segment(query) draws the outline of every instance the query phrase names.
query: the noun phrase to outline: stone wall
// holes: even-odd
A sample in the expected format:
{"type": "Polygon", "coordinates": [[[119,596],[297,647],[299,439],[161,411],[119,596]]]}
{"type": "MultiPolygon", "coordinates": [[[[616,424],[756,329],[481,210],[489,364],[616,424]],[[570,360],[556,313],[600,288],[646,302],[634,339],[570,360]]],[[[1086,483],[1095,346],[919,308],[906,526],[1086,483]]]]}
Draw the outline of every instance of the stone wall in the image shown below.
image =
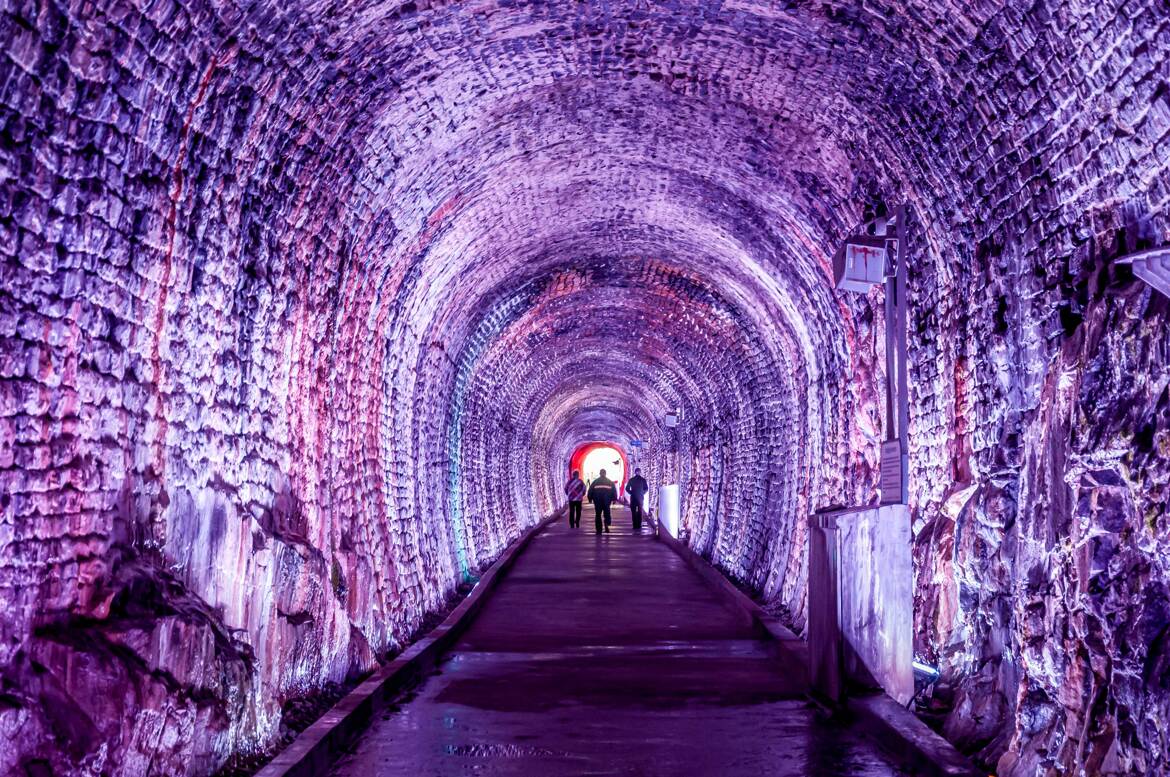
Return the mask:
{"type": "Polygon", "coordinates": [[[918,206],[933,243],[920,249],[932,261],[911,276],[917,305],[911,321],[914,374],[912,477],[916,497],[917,649],[940,665],[956,701],[943,732],[1000,774],[1153,774],[1167,769],[1170,743],[1159,730],[1170,702],[1161,679],[1167,611],[1163,599],[1167,460],[1156,451],[1166,426],[1166,299],[1140,284],[1114,257],[1167,239],[1170,110],[1167,18],[1162,8],[1106,3],[1090,6],[1006,7],[988,16],[942,80],[951,100],[902,112],[898,123],[909,128],[927,121],[938,128],[931,143],[906,168],[964,185],[932,188],[933,199],[918,206]]]}
{"type": "Polygon", "coordinates": [[[836,294],[827,258],[866,209],[911,205],[912,506],[915,514],[917,652],[941,666],[956,703],[945,732],[1000,773],[1154,773],[1167,767],[1166,605],[1167,305],[1112,261],[1126,250],[1166,240],[1170,176],[1170,22],[1159,3],[763,3],[599,4],[291,3],[166,0],[83,4],[13,0],[0,7],[0,729],[15,746],[0,750],[0,772],[45,764],[59,771],[205,774],[279,741],[288,703],[376,666],[526,527],[557,506],[565,461],[580,442],[645,439],[639,458],[652,483],[681,482],[687,541],[801,627],[805,611],[805,515],[819,507],[873,500],[883,417],[881,295],[836,294]],[[667,410],[682,411],[678,430],[662,426],[667,410]]]}

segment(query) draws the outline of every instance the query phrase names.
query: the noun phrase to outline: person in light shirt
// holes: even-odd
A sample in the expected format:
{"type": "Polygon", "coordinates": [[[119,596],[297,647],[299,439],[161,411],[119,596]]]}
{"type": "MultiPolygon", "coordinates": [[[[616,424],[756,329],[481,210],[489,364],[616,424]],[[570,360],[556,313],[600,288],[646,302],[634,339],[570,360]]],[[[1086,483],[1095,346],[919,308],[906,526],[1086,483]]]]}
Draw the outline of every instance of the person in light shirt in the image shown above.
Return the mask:
{"type": "Polygon", "coordinates": [[[582,501],[586,492],[586,484],[581,480],[579,471],[575,470],[565,486],[564,491],[568,499],[569,517],[569,528],[579,528],[582,510],[582,501]]]}

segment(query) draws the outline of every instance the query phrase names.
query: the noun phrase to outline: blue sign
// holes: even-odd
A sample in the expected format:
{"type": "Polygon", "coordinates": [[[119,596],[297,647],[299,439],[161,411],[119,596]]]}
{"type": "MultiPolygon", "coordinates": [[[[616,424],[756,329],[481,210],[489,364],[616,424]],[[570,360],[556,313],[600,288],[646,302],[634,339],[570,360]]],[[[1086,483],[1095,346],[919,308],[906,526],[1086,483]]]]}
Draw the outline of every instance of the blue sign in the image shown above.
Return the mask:
{"type": "Polygon", "coordinates": [[[630,446],[636,448],[641,447],[645,443],[641,440],[630,440],[630,446]]]}

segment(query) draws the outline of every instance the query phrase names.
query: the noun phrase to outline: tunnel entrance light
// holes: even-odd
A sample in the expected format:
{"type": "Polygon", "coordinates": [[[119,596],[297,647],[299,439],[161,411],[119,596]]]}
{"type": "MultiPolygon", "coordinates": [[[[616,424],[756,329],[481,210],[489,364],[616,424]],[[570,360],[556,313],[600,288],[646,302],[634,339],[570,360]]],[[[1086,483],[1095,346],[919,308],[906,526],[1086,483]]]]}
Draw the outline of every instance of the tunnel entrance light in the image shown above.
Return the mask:
{"type": "Polygon", "coordinates": [[[604,445],[592,448],[584,457],[580,466],[581,477],[587,484],[598,478],[602,470],[606,471],[607,477],[617,485],[620,494],[626,480],[626,466],[624,454],[614,446],[604,445]]]}
{"type": "Polygon", "coordinates": [[[880,491],[882,504],[905,504],[907,487],[908,429],[909,402],[906,335],[907,323],[907,260],[905,245],[905,227],[907,208],[903,205],[897,209],[892,220],[877,218],[864,225],[864,232],[848,236],[834,257],[834,279],[838,289],[867,294],[875,284],[885,282],[886,418],[886,438],[881,447],[880,491]]]}
{"type": "Polygon", "coordinates": [[[1170,245],[1158,248],[1143,251],[1118,259],[1118,263],[1131,265],[1134,274],[1166,296],[1170,296],[1170,245]]]}
{"type": "Polygon", "coordinates": [[[617,485],[620,492],[624,487],[625,478],[631,467],[625,452],[620,445],[605,441],[592,441],[578,444],[569,460],[567,472],[580,471],[581,477],[587,484],[599,474],[599,470],[603,468],[607,469],[607,477],[617,485]]]}

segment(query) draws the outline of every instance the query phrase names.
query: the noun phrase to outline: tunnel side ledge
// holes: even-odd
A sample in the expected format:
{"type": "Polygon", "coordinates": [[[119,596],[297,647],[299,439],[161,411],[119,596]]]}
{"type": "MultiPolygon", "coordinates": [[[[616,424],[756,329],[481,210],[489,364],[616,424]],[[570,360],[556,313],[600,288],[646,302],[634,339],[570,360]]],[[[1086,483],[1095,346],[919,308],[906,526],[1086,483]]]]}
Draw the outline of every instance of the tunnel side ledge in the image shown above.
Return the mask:
{"type": "MultiPolygon", "coordinates": [[[[943,777],[972,777],[983,774],[951,744],[883,691],[849,698],[843,711],[855,720],[861,729],[891,754],[918,773],[926,773],[943,777]]],[[[775,641],[778,649],[788,654],[803,667],[808,667],[808,650],[807,643],[748,597],[709,562],[666,531],[658,530],[655,536],[676,553],[714,589],[760,634],[775,641]]]]}
{"type": "Polygon", "coordinates": [[[307,777],[327,772],[331,765],[368,726],[374,716],[400,692],[436,665],[481,611],[489,595],[533,538],[566,511],[562,508],[535,524],[509,546],[481,577],[477,585],[443,622],[362,683],[300,734],[257,773],[255,777],[307,777]]]}

